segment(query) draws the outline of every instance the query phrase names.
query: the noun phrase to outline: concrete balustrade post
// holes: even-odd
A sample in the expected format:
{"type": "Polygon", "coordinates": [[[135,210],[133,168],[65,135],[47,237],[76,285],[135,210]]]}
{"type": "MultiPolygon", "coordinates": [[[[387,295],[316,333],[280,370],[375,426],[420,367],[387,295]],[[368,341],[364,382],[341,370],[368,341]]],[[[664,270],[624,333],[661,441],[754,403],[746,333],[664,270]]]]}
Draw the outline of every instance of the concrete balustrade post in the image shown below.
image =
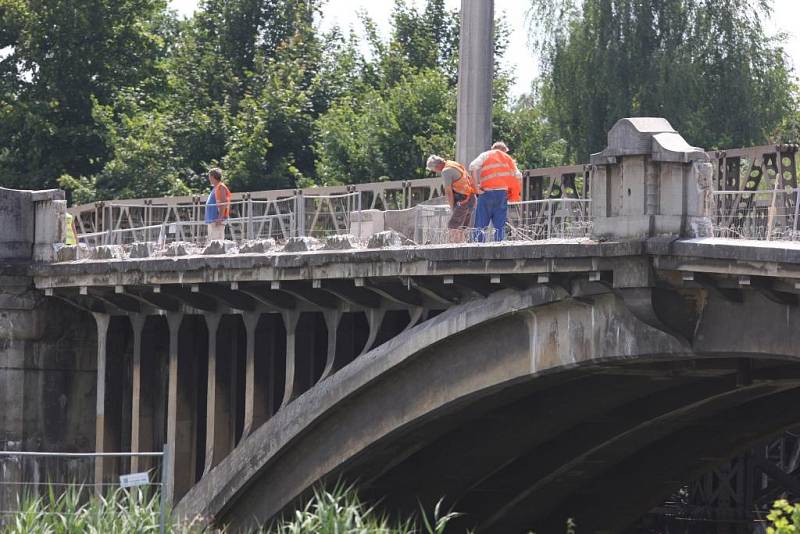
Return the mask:
{"type": "Polygon", "coordinates": [[[641,117],[620,119],[608,133],[608,148],[591,156],[592,171],[590,177],[592,195],[593,237],[600,239],[640,239],[652,237],[698,237],[712,235],[711,222],[706,212],[707,198],[711,190],[711,167],[708,156],[702,149],[690,146],[671,126],[666,119],[641,117]]]}

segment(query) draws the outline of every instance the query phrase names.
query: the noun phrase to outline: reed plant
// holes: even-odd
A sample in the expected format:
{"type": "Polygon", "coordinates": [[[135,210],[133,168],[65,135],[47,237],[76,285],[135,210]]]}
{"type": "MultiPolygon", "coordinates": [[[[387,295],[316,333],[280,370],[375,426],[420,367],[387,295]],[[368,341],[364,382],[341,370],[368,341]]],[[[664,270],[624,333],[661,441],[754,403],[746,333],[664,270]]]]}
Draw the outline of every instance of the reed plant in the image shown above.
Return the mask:
{"type": "MultiPolygon", "coordinates": [[[[51,489],[46,496],[22,498],[18,512],[12,516],[0,530],[4,534],[121,534],[158,533],[160,528],[160,502],[158,493],[139,488],[119,489],[104,496],[88,495],[90,488],[75,486],[62,493],[57,493],[51,489]]],[[[431,515],[420,511],[417,517],[401,521],[393,521],[383,514],[361,502],[352,486],[337,485],[330,491],[318,488],[302,509],[270,526],[253,529],[257,534],[443,534],[446,527],[458,514],[441,512],[441,501],[431,515]]],[[[170,521],[168,512],[164,531],[169,534],[223,534],[225,529],[212,528],[200,519],[181,523],[170,521]]]]}

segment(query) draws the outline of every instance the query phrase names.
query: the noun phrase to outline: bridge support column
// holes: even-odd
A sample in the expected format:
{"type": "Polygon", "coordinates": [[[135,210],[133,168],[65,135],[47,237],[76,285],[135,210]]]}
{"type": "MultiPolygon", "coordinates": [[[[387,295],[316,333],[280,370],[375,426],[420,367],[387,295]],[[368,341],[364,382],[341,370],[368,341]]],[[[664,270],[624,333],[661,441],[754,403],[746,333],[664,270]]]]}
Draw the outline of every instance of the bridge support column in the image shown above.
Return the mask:
{"type": "Polygon", "coordinates": [[[186,316],[182,313],[169,313],[167,317],[170,338],[169,347],[168,395],[167,410],[167,442],[170,448],[167,465],[167,483],[165,491],[166,502],[175,503],[195,482],[196,449],[195,416],[193,402],[194,394],[192,361],[197,355],[188,355],[181,345],[181,328],[186,316]]]}
{"type": "Polygon", "coordinates": [[[286,332],[286,362],[285,385],[283,399],[279,409],[285,406],[299,394],[296,393],[297,365],[296,334],[297,326],[300,316],[300,312],[292,311],[286,311],[282,313],[284,325],[286,332]]]}
{"type": "MultiPolygon", "coordinates": [[[[131,414],[131,452],[145,452],[152,451],[154,447],[152,431],[152,417],[150,392],[153,386],[149,383],[152,373],[145,372],[145,382],[143,386],[142,375],[143,364],[142,359],[142,339],[146,316],[141,314],[133,314],[129,316],[133,335],[132,397],[131,414]],[[148,421],[142,421],[146,416],[148,421]]],[[[131,472],[137,472],[150,467],[150,462],[145,458],[134,456],[131,460],[131,472]]]]}
{"type": "MultiPolygon", "coordinates": [[[[107,343],[110,320],[110,315],[101,313],[94,313],[97,330],[97,375],[96,398],[95,452],[109,452],[111,437],[105,414],[106,400],[107,354],[107,343]]],[[[98,494],[102,493],[104,479],[106,472],[111,466],[109,459],[98,456],[95,460],[95,489],[98,494]]]]}
{"type": "Polygon", "coordinates": [[[343,315],[339,310],[329,311],[324,313],[325,320],[327,328],[328,339],[327,350],[327,358],[325,367],[321,379],[324,379],[334,372],[341,368],[347,362],[342,362],[341,358],[337,359],[337,340],[338,328],[343,315]]]}
{"type": "Polygon", "coordinates": [[[208,362],[206,410],[206,445],[204,469],[204,476],[232,450],[233,436],[231,432],[231,361],[221,361],[218,357],[217,338],[222,315],[215,313],[209,313],[204,315],[208,333],[208,362]]]}
{"type": "Polygon", "coordinates": [[[243,318],[246,334],[246,360],[245,393],[244,427],[242,435],[243,440],[268,419],[268,383],[267,362],[263,354],[257,354],[256,345],[256,330],[261,317],[261,313],[244,313],[243,318]]]}
{"type": "Polygon", "coordinates": [[[376,340],[386,314],[386,310],[382,308],[371,309],[366,312],[366,315],[369,326],[369,334],[366,342],[360,354],[363,355],[373,348],[373,346],[376,340]]]}

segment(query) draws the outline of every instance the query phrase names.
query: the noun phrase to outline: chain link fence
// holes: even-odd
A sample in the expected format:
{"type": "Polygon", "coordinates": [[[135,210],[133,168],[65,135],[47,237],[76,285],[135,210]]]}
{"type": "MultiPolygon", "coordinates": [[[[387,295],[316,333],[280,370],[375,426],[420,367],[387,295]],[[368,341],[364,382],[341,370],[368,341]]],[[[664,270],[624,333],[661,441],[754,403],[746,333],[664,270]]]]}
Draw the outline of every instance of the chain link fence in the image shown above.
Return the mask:
{"type": "MultiPolygon", "coordinates": [[[[43,499],[49,502],[67,495],[81,505],[87,503],[93,495],[108,497],[120,488],[138,488],[153,495],[160,494],[159,526],[162,533],[165,529],[168,513],[163,491],[167,448],[163,452],[75,453],[0,451],[0,531],[12,521],[26,503],[33,499],[43,499]]],[[[75,514],[74,510],[48,510],[45,506],[38,514],[75,514]]]]}

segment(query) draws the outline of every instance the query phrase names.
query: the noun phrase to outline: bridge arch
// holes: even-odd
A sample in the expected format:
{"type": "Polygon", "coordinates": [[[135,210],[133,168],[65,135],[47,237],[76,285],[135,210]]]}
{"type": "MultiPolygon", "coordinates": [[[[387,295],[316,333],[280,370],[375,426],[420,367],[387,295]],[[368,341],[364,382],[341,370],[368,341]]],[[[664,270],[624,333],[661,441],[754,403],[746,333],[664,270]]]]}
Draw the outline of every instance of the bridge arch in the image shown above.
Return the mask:
{"type": "Polygon", "coordinates": [[[463,525],[490,532],[513,532],[535,527],[547,533],[568,516],[577,516],[590,531],[620,532],[688,476],[712,467],[748,444],[800,422],[798,414],[780,408],[800,401],[795,346],[800,319],[794,307],[771,302],[754,292],[739,303],[704,294],[690,341],[651,325],[640,299],[620,298],[620,293],[604,292],[576,299],[558,286],[543,285],[523,291],[503,291],[457,306],[370,351],[300,396],[260,427],[191,490],[178,505],[178,514],[202,514],[234,528],[269,520],[304,496],[315,483],[337,477],[358,480],[367,496],[381,497],[388,510],[415,511],[418,500],[429,505],[442,497],[464,514],[463,525]],[[758,322],[783,320],[788,328],[785,339],[766,342],[741,336],[735,323],[745,318],[758,322]],[[646,465],[651,479],[643,480],[646,465]],[[616,499],[631,503],[622,508],[616,499]]]}

